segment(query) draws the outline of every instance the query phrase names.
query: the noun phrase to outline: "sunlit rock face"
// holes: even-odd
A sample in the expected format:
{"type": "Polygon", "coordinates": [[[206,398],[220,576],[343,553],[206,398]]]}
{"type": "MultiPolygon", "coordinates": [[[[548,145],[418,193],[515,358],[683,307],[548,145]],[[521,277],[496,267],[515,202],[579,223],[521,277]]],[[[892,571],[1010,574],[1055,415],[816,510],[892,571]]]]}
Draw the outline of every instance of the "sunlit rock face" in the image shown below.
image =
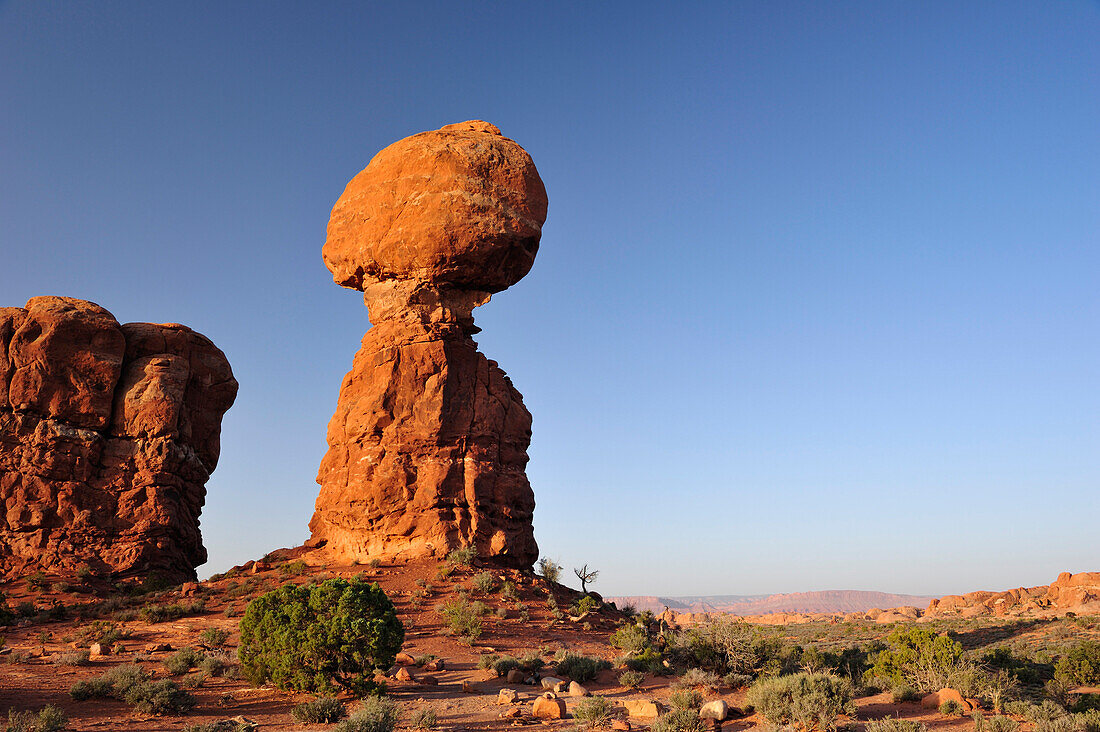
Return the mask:
{"type": "Polygon", "coordinates": [[[349,184],[333,208],[322,256],[338,284],[363,291],[372,325],[341,387],[337,409],[328,427],[328,449],[317,478],[321,488],[311,525],[312,542],[347,560],[441,556],[456,548],[474,546],[480,555],[508,566],[530,567],[539,555],[532,528],[534,497],[525,473],[532,418],[506,374],[476,349],[472,309],[525,277],[535,259],[547,210],[546,191],[529,154],[488,122],[470,121],[404,138],[381,151],[349,184]]]}
{"type": "Polygon", "coordinates": [[[206,557],[199,530],[199,515],[205,499],[205,485],[219,459],[221,418],[234,402],[238,387],[226,357],[209,339],[180,324],[118,323],[110,312],[91,302],[63,297],[32,298],[24,308],[0,308],[0,493],[5,503],[0,522],[0,572],[6,578],[41,569],[67,575],[85,564],[97,573],[120,577],[159,574],[170,579],[191,579],[206,557]]]}

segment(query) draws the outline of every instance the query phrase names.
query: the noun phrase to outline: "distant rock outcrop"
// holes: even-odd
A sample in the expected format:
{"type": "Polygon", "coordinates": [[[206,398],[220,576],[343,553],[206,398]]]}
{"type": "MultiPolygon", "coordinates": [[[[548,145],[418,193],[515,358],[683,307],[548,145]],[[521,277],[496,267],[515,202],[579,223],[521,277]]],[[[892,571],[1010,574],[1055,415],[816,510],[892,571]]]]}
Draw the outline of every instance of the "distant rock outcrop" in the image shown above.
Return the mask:
{"type": "Polygon", "coordinates": [[[159,570],[166,578],[194,578],[194,568],[207,561],[198,526],[207,481],[219,458],[221,418],[234,401],[238,387],[224,354],[206,338],[181,324],[119,324],[108,311],[93,303],[65,297],[32,298],[24,308],[0,308],[0,493],[5,503],[0,522],[0,573],[6,578],[38,569],[68,574],[84,564],[97,572],[123,578],[159,570]]]}
{"type": "Polygon", "coordinates": [[[999,592],[980,591],[959,595],[949,595],[932,601],[923,615],[928,618],[951,616],[973,617],[989,615],[1008,616],[1065,614],[1066,612],[1089,613],[1100,612],[1100,572],[1086,572],[1074,574],[1063,571],[1052,585],[1013,589],[999,592]]]}
{"type": "Polygon", "coordinates": [[[341,387],[338,406],[328,428],[328,449],[317,478],[321,488],[311,523],[312,541],[345,559],[441,556],[458,547],[475,546],[480,555],[514,567],[530,567],[538,555],[532,527],[534,497],[525,473],[532,418],[504,371],[476,350],[472,309],[523,278],[534,262],[547,209],[545,188],[528,153],[489,123],[472,120],[402,139],[383,150],[348,185],[332,211],[322,257],[339,285],[363,291],[372,324],[341,387]]]}

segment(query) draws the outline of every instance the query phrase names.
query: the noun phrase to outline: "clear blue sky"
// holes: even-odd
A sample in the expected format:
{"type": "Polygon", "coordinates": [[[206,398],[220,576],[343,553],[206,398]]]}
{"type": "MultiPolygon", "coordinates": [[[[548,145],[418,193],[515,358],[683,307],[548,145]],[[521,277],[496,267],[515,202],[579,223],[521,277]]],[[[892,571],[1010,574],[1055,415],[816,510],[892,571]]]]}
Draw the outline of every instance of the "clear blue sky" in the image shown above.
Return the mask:
{"type": "Polygon", "coordinates": [[[850,588],[935,594],[1051,582],[1060,570],[1100,570],[1100,4],[1093,2],[760,2],[701,3],[228,3],[0,2],[0,305],[22,305],[31,295],[64,294],[97,301],[124,321],[183,322],[210,336],[229,356],[242,389],[223,424],[223,459],[211,482],[201,525],[211,558],[202,575],[307,539],[325,433],[342,378],[369,323],[359,293],[334,286],[320,256],[329,211],[346,183],[378,150],[400,137],[475,117],[491,121],[530,151],[547,186],[551,210],[532,274],[476,312],[481,350],[508,371],[535,417],[529,474],[536,493],[535,533],[544,553],[570,568],[585,561],[603,571],[594,589],[610,594],[719,594],[850,588]]]}

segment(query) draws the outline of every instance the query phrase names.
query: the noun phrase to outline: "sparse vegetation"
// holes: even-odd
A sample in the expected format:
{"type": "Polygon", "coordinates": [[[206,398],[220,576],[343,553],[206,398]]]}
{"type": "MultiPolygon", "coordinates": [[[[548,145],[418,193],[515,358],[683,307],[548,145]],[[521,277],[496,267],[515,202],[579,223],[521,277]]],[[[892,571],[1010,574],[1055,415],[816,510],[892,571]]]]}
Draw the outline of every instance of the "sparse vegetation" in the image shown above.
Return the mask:
{"type": "Polygon", "coordinates": [[[222,648],[228,640],[230,632],[222,628],[208,628],[203,630],[200,637],[203,644],[210,648],[222,648]]]}
{"type": "Polygon", "coordinates": [[[962,716],[963,712],[963,709],[959,702],[953,699],[948,699],[939,705],[939,713],[945,716],[954,716],[952,717],[962,716]]]}
{"type": "Polygon", "coordinates": [[[914,721],[888,717],[880,719],[868,721],[865,728],[865,732],[927,732],[927,726],[923,724],[914,721]]]}
{"type": "Polygon", "coordinates": [[[566,652],[557,659],[556,668],[557,673],[580,683],[593,679],[600,671],[611,668],[611,663],[603,659],[566,652]]]}
{"type": "Polygon", "coordinates": [[[389,599],[377,584],[369,584],[357,577],[352,580],[330,579],[319,584],[303,587],[289,584],[251,600],[242,619],[239,655],[242,673],[254,686],[269,682],[280,688],[329,693],[339,686],[361,697],[379,689],[373,678],[373,669],[391,665],[404,640],[404,630],[389,599]]]}
{"type": "Polygon", "coordinates": [[[23,711],[9,709],[7,723],[5,732],[58,732],[67,728],[68,718],[60,708],[48,705],[35,712],[27,710],[23,711]]]}
{"type": "Polygon", "coordinates": [[[706,731],[706,725],[700,718],[697,711],[693,709],[674,709],[658,718],[650,728],[650,732],[702,732],[706,731]]]}
{"type": "Polygon", "coordinates": [[[589,726],[596,727],[604,726],[610,720],[612,709],[612,704],[607,698],[597,695],[581,699],[574,708],[573,715],[575,719],[589,726]]]}
{"type": "Polygon", "coordinates": [[[416,711],[412,716],[410,720],[410,727],[414,729],[423,730],[435,729],[438,725],[438,716],[436,711],[431,708],[424,708],[416,711]]]}
{"type": "Polygon", "coordinates": [[[482,622],[476,607],[464,599],[460,598],[440,605],[439,612],[447,622],[450,632],[454,635],[472,641],[480,637],[482,630],[482,622]]]}
{"type": "Polygon", "coordinates": [[[800,672],[796,674],[759,679],[749,690],[746,700],[770,722],[778,724],[797,723],[807,730],[816,727],[822,730],[834,730],[839,714],[854,713],[854,705],[852,701],[853,687],[850,680],[829,674],[800,672]]]}
{"type": "Polygon", "coordinates": [[[560,565],[547,557],[543,557],[538,562],[538,572],[549,584],[555,584],[559,582],[562,569],[560,565]]]}
{"type": "Polygon", "coordinates": [[[145,671],[139,666],[129,664],[113,668],[102,676],[92,680],[79,682],[71,688],[70,694],[74,700],[80,701],[97,698],[114,698],[124,701],[137,711],[145,714],[166,715],[178,715],[189,711],[195,704],[194,697],[170,680],[150,681],[145,671]]]}
{"type": "Polygon", "coordinates": [[[173,676],[182,676],[200,664],[204,660],[205,655],[191,647],[185,647],[168,657],[163,663],[166,670],[173,676]]]}
{"type": "Polygon", "coordinates": [[[400,708],[394,701],[385,697],[372,696],[365,699],[361,707],[350,717],[337,725],[334,732],[393,732],[400,717],[400,708]]]}
{"type": "Polygon", "coordinates": [[[621,673],[619,677],[619,683],[623,686],[632,689],[638,688],[644,680],[645,676],[643,672],[628,670],[621,673]]]}
{"type": "Polygon", "coordinates": [[[471,546],[452,550],[446,557],[446,561],[453,566],[471,568],[476,560],[478,555],[476,547],[471,546]]]}
{"type": "Polygon", "coordinates": [[[205,602],[201,598],[190,602],[180,602],[160,605],[152,604],[143,606],[140,611],[140,616],[146,623],[155,624],[178,619],[184,616],[202,614],[205,610],[205,602]]]}
{"type": "Polygon", "coordinates": [[[63,666],[87,666],[90,662],[90,654],[88,650],[77,650],[59,654],[54,657],[52,661],[54,665],[63,666]]]}
{"type": "Polygon", "coordinates": [[[305,723],[320,724],[335,723],[347,716],[347,711],[345,705],[335,697],[320,697],[309,702],[298,704],[291,710],[291,714],[295,720],[305,723]]]}
{"type": "Polygon", "coordinates": [[[474,590],[482,594],[490,594],[496,587],[496,580],[490,572],[484,571],[474,576],[472,583],[474,590]]]}

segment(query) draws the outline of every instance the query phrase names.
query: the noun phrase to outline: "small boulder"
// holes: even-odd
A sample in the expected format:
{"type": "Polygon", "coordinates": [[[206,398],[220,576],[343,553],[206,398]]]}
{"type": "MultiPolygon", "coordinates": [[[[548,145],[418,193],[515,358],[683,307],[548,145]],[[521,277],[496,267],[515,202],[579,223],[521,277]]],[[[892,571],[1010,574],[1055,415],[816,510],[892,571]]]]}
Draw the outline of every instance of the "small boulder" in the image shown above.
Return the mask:
{"type": "Polygon", "coordinates": [[[540,719],[563,719],[566,715],[566,706],[564,701],[558,698],[556,694],[548,691],[539,696],[535,701],[533,705],[532,712],[533,716],[540,719]]]}
{"type": "Polygon", "coordinates": [[[513,707],[504,711],[500,715],[501,718],[520,718],[522,715],[522,710],[518,707],[513,707]]]}
{"type": "Polygon", "coordinates": [[[708,702],[700,707],[699,713],[700,719],[710,719],[720,721],[726,720],[729,715],[729,707],[725,701],[720,699],[708,702]]]}
{"type": "Polygon", "coordinates": [[[611,729],[620,732],[630,732],[631,728],[629,721],[620,719],[613,719],[611,722],[611,729]]]}
{"type": "Polygon", "coordinates": [[[519,684],[524,683],[525,679],[524,674],[517,668],[513,668],[508,671],[506,678],[507,682],[511,684],[519,684]]]}
{"type": "Polygon", "coordinates": [[[629,716],[644,719],[654,719],[658,717],[663,709],[663,705],[659,702],[655,700],[627,700],[623,702],[629,716]]]}
{"type": "Polygon", "coordinates": [[[421,685],[435,686],[439,684],[439,679],[435,676],[426,674],[418,677],[417,680],[421,685]]]}
{"type": "Polygon", "coordinates": [[[167,643],[152,643],[145,645],[144,650],[148,652],[168,652],[173,650],[173,647],[167,643]]]}
{"type": "Polygon", "coordinates": [[[563,683],[563,680],[555,677],[547,676],[540,679],[541,686],[544,690],[551,691],[556,691],[558,686],[563,683]]]}
{"type": "Polygon", "coordinates": [[[112,650],[110,645],[105,643],[97,643],[90,644],[89,649],[89,654],[90,658],[98,658],[102,656],[110,655],[112,650]]]}
{"type": "Polygon", "coordinates": [[[410,666],[415,664],[415,659],[410,654],[403,652],[399,652],[395,657],[395,663],[402,666],[410,666]]]}
{"type": "Polygon", "coordinates": [[[394,675],[394,677],[397,681],[406,682],[413,680],[413,676],[406,667],[400,667],[394,675]]]}
{"type": "Polygon", "coordinates": [[[518,698],[518,694],[515,690],[507,688],[503,688],[498,693],[497,703],[502,705],[514,703],[518,698]]]}
{"type": "Polygon", "coordinates": [[[568,693],[570,697],[586,697],[590,695],[590,692],[583,686],[575,681],[571,681],[568,686],[568,693]]]}
{"type": "Polygon", "coordinates": [[[480,693],[480,689],[478,685],[472,681],[468,679],[464,679],[462,682],[462,693],[475,694],[480,693]]]}
{"type": "Polygon", "coordinates": [[[924,708],[937,709],[947,701],[955,701],[959,706],[961,711],[968,711],[968,705],[959,691],[951,688],[944,688],[936,692],[933,692],[923,697],[921,703],[924,708]]]}
{"type": "Polygon", "coordinates": [[[424,665],[423,668],[428,671],[436,672],[445,670],[445,663],[444,659],[434,659],[424,665]]]}

